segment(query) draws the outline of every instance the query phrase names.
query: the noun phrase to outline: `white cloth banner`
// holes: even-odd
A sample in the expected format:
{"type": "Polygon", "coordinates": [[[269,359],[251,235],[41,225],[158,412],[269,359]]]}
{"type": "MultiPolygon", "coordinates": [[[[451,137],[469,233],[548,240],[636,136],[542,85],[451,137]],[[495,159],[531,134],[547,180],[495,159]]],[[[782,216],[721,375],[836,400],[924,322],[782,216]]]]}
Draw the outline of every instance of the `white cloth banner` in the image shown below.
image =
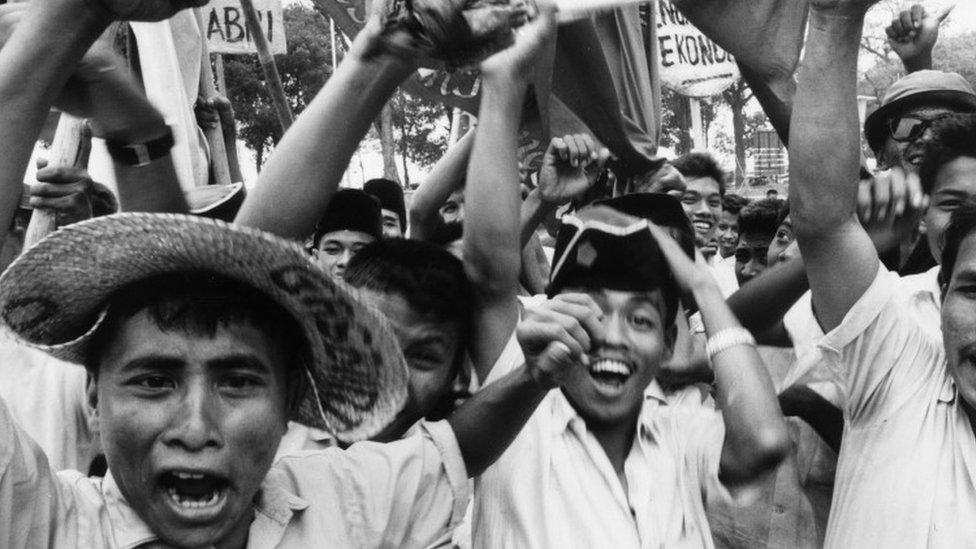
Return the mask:
{"type": "Polygon", "coordinates": [[[199,92],[203,50],[202,35],[192,10],[182,10],[171,19],[153,23],[132,23],[131,28],[136,38],[144,85],[149,99],[162,113],[167,123],[173,129],[175,141],[173,152],[174,164],[183,190],[207,184],[209,176],[209,165],[206,141],[196,122],[193,107],[199,92]]]}
{"type": "Polygon", "coordinates": [[[662,83],[669,88],[684,96],[700,98],[719,94],[736,81],[740,75],[737,64],[732,56],[709,39],[683,16],[670,0],[656,0],[658,36],[662,83]]]}
{"type": "MultiPolygon", "coordinates": [[[[211,53],[232,54],[253,54],[257,53],[255,44],[247,27],[239,0],[211,0],[203,10],[204,22],[206,26],[209,49],[211,53]]],[[[263,31],[269,43],[272,54],[287,54],[283,10],[281,0],[252,0],[263,31]]]]}

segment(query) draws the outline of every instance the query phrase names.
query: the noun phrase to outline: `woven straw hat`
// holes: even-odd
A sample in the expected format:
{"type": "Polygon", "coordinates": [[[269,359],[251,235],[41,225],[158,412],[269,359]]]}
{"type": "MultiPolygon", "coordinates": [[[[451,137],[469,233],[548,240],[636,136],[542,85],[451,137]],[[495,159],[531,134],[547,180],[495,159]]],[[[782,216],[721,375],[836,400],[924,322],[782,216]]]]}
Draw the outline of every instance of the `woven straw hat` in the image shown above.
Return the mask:
{"type": "Polygon", "coordinates": [[[343,441],[360,440],[374,435],[396,415],[406,398],[407,368],[395,336],[383,317],[358,301],[348,288],[339,286],[308,260],[299,245],[260,231],[209,219],[173,214],[126,213],[93,219],[66,227],[52,234],[22,255],[0,277],[0,319],[3,327],[28,344],[69,362],[82,363],[87,343],[105,316],[106,299],[124,286],[160,274],[186,272],[207,272],[246,283],[281,306],[300,326],[309,345],[312,364],[307,373],[310,386],[294,420],[330,432],[343,441]]]}

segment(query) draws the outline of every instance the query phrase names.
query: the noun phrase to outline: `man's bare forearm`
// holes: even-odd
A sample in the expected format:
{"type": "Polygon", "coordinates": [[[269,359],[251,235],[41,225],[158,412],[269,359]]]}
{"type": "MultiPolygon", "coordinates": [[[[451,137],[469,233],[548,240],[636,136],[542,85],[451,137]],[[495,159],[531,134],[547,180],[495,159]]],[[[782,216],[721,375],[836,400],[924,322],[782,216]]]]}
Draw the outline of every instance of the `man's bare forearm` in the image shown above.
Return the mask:
{"type": "Polygon", "coordinates": [[[48,0],[32,3],[20,24],[0,52],[0,227],[9,227],[22,192],[23,175],[38,136],[51,106],[75,67],[88,49],[110,22],[92,11],[80,0],[48,0]]]}
{"type": "Polygon", "coordinates": [[[269,231],[288,238],[303,238],[312,233],[317,222],[336,191],[350,159],[375,118],[398,85],[416,68],[415,64],[392,54],[376,53],[378,30],[368,24],[354,42],[352,48],[323,89],[282,138],[254,188],[245,201],[235,222],[269,231]]]}
{"type": "Polygon", "coordinates": [[[454,144],[435,165],[424,182],[419,186],[412,198],[408,214],[410,223],[410,239],[426,240],[431,236],[438,221],[439,209],[454,192],[464,187],[469,159],[476,132],[472,130],[454,144]]]}

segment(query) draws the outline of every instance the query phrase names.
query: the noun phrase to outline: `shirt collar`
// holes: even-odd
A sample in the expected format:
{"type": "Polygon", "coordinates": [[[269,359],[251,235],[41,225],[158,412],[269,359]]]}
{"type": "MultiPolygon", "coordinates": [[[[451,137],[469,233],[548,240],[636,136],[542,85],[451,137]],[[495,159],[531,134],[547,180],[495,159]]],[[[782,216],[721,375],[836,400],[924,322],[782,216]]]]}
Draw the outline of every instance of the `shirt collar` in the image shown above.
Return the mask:
{"type": "MultiPolygon", "coordinates": [[[[128,504],[109,470],[103,480],[101,488],[114,536],[120,549],[132,549],[154,541],[159,541],[158,537],[128,504]]],[[[268,473],[256,498],[254,506],[256,512],[265,516],[283,528],[287,525],[295,513],[303,511],[310,506],[308,502],[284,488],[285,485],[282,472],[272,468],[268,473]]]]}
{"type": "Polygon", "coordinates": [[[101,488],[114,537],[120,549],[131,549],[159,539],[145,523],[129,505],[120,490],[110,471],[108,471],[102,482],[101,488]]]}
{"type": "MultiPolygon", "coordinates": [[[[554,436],[560,435],[570,428],[581,433],[585,430],[585,422],[572,406],[560,389],[552,392],[552,402],[551,406],[552,416],[552,432],[554,436]]],[[[641,432],[650,426],[650,418],[647,412],[668,404],[662,388],[655,378],[644,391],[644,403],[639,418],[641,432]]]]}

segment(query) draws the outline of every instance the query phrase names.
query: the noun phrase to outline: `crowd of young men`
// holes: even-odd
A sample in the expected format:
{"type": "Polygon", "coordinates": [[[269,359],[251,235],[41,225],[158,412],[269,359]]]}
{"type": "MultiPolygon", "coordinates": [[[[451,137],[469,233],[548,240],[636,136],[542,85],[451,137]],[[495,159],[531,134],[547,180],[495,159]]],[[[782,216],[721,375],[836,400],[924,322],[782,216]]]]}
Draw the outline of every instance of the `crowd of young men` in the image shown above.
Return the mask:
{"type": "Polygon", "coordinates": [[[893,22],[887,33],[909,74],[896,82],[862,128],[880,171],[863,168],[856,91],[857,53],[870,0],[810,0],[807,35],[788,127],[791,175],[788,201],[772,195],[751,202],[726,192],[726,175],[709,153],[691,152],[641,177],[646,192],[593,196],[613,154],[586,132],[552,137],[529,190],[518,152],[520,123],[529,89],[557,25],[557,10],[547,2],[496,7],[515,29],[482,58],[478,125],[447,152],[407,204],[398,183],[376,178],[359,190],[338,188],[353,152],[396,89],[431,54],[458,40],[461,6],[443,6],[433,27],[392,24],[387,9],[377,8],[328,82],[281,139],[246,199],[199,206],[181,191],[169,150],[173,133],[99,34],[114,20],[161,20],[204,0],[53,0],[0,8],[0,221],[12,229],[3,244],[0,303],[0,547],[472,547],[481,548],[628,547],[971,547],[976,541],[976,441],[976,93],[960,75],[931,70],[940,17],[916,5],[893,22]],[[91,121],[92,132],[109,143],[117,181],[116,195],[90,180],[84,170],[44,167],[28,193],[31,207],[55,211],[61,229],[23,251],[22,180],[33,145],[51,105],[91,121]]]}

